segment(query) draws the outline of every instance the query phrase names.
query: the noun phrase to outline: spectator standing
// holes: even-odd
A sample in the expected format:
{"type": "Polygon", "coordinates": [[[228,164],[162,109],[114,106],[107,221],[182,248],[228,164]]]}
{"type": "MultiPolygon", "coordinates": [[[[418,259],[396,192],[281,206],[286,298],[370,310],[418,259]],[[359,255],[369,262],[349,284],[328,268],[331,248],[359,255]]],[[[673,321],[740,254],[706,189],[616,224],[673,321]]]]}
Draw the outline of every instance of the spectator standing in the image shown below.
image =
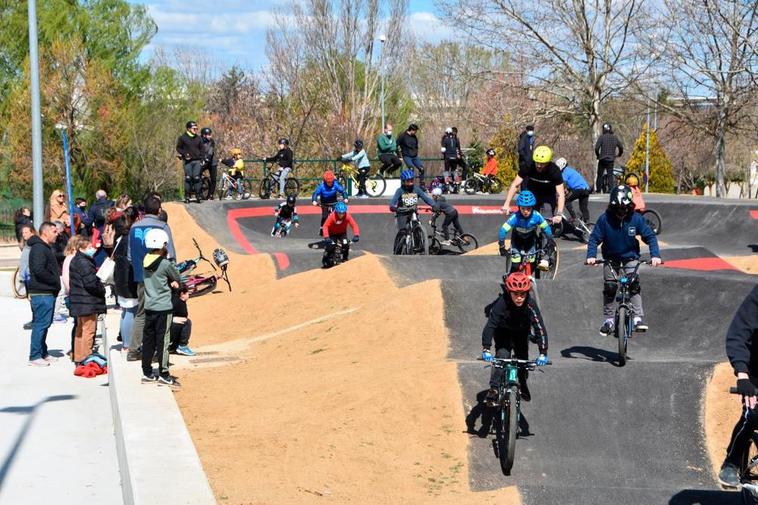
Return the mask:
{"type": "Polygon", "coordinates": [[[276,162],[279,166],[276,176],[279,182],[279,195],[280,199],[286,199],[285,190],[285,185],[289,172],[291,171],[294,164],[294,156],[293,152],[289,147],[289,140],[286,138],[280,138],[278,142],[278,152],[271,157],[265,158],[265,162],[276,162]]]}
{"type": "Polygon", "coordinates": [[[28,242],[30,247],[29,260],[30,279],[28,285],[28,291],[33,315],[30,347],[29,364],[33,366],[49,366],[50,362],[57,360],[49,355],[46,341],[48,330],[53,320],[53,313],[56,297],[61,288],[60,281],[60,271],[52,247],[57,237],[58,232],[54,223],[45,220],[40,227],[39,236],[32,236],[28,242]]]}
{"type": "Polygon", "coordinates": [[[55,189],[52,193],[49,199],[49,203],[45,213],[46,217],[46,220],[51,222],[60,221],[68,225],[70,222],[70,216],[68,210],[68,208],[63,191],[55,189]]]}
{"type": "MultiPolygon", "coordinates": [[[[65,256],[62,267],[62,277],[61,275],[62,288],[61,292],[66,300],[67,304],[70,310],[70,268],[72,260],[80,248],[84,248],[90,241],[83,236],[75,235],[69,239],[64,251],[65,256]]],[[[70,349],[67,353],[73,361],[73,356],[75,337],[77,329],[77,317],[73,315],[73,325],[71,335],[70,349]]]]}
{"type": "Polygon", "coordinates": [[[382,164],[379,170],[385,176],[388,172],[392,173],[401,167],[402,163],[396,154],[398,149],[396,142],[392,135],[392,125],[388,123],[384,127],[384,132],[377,137],[377,150],[378,156],[382,164]]]}
{"type": "MultiPolygon", "coordinates": [[[[19,275],[24,283],[28,291],[28,286],[30,278],[29,265],[29,259],[30,249],[29,240],[32,236],[36,236],[36,231],[31,223],[21,226],[22,251],[19,261],[19,275]]],[[[23,325],[24,330],[32,330],[32,322],[30,321],[23,325]]]]}
{"type": "Polygon", "coordinates": [[[217,173],[218,159],[215,152],[215,141],[212,137],[212,130],[208,127],[201,128],[201,136],[204,155],[203,166],[203,170],[208,170],[209,174],[209,192],[208,199],[213,200],[216,189],[217,173]]]}
{"type": "Polygon", "coordinates": [[[460,154],[460,144],[454,128],[448,126],[441,140],[441,151],[444,162],[444,170],[443,174],[445,178],[445,183],[450,183],[454,178],[458,180],[461,178],[456,176],[457,172],[456,171],[457,167],[462,165],[460,154]]]}
{"type": "Polygon", "coordinates": [[[108,200],[107,194],[104,190],[100,189],[95,192],[96,200],[90,207],[88,213],[88,221],[90,226],[97,229],[101,235],[106,222],[106,216],[108,209],[114,206],[114,202],[112,200],[108,200]]]}
{"type": "Polygon", "coordinates": [[[161,201],[154,196],[148,196],[144,202],[144,217],[131,226],[128,237],[128,258],[133,270],[133,277],[137,285],[138,304],[133,324],[129,351],[127,355],[127,361],[136,361],[141,359],[141,348],[145,321],[145,303],[144,270],[143,263],[147,250],[145,244],[145,236],[149,230],[157,228],[165,231],[168,235],[167,256],[169,260],[176,260],[176,255],[170,227],[167,223],[158,218],[161,211],[161,201]]]}
{"type": "Polygon", "coordinates": [[[75,223],[74,234],[77,235],[89,236],[89,228],[91,224],[88,217],[86,200],[82,198],[76,198],[74,208],[74,219],[75,223]]]}
{"type": "Polygon", "coordinates": [[[23,237],[23,228],[31,225],[33,229],[33,223],[31,217],[31,210],[27,207],[21,207],[15,212],[14,217],[15,232],[20,250],[24,248],[25,244],[23,237]]]}
{"type": "Polygon", "coordinates": [[[96,274],[96,269],[93,257],[96,250],[89,241],[82,241],[70,264],[69,273],[69,296],[71,314],[77,319],[73,350],[73,361],[77,366],[92,353],[97,324],[97,315],[106,313],[105,294],[105,288],[96,274]]]}
{"type": "MultiPolygon", "coordinates": [[[[59,270],[61,277],[61,285],[63,281],[62,277],[64,260],[66,255],[65,251],[69,241],[69,237],[65,224],[59,221],[55,221],[57,232],[56,240],[51,246],[57,261],[59,270]]],[[[66,308],[65,297],[65,292],[62,288],[59,292],[56,298],[53,323],[66,323],[68,316],[68,312],[66,308]]]]}
{"type": "Polygon", "coordinates": [[[134,272],[128,258],[129,232],[134,221],[134,217],[127,211],[117,219],[114,225],[117,237],[113,254],[113,259],[115,263],[114,275],[115,291],[118,305],[121,309],[120,332],[122,343],[122,350],[126,351],[130,349],[133,326],[139,303],[139,298],[137,290],[137,284],[134,279],[134,272]]]}
{"type": "Polygon", "coordinates": [[[425,189],[425,170],[418,155],[418,140],[417,136],[418,126],[415,124],[410,124],[407,130],[398,137],[397,142],[403,160],[407,168],[412,170],[416,169],[418,172],[419,181],[421,189],[425,189]]]}
{"type": "Polygon", "coordinates": [[[527,125],[524,130],[519,136],[517,150],[518,154],[519,170],[522,171],[527,169],[529,164],[532,162],[532,158],[536,143],[535,144],[534,125],[527,125]]]}
{"type": "Polygon", "coordinates": [[[460,140],[458,136],[458,130],[456,126],[452,127],[452,132],[455,138],[456,142],[456,150],[457,154],[458,164],[461,168],[462,180],[468,179],[468,167],[466,159],[463,154],[462,147],[460,140]]]}
{"type": "Polygon", "coordinates": [[[616,158],[622,156],[624,150],[622,144],[613,132],[611,123],[604,123],[602,128],[603,132],[597,140],[594,148],[596,156],[598,160],[597,170],[596,189],[596,193],[606,192],[610,192],[613,186],[613,170],[616,158]]]}
{"type": "Polygon", "coordinates": [[[186,124],[186,131],[177,139],[176,150],[180,159],[182,159],[184,164],[184,173],[185,179],[184,183],[185,203],[189,204],[190,196],[194,191],[197,203],[201,203],[200,192],[201,194],[201,177],[205,155],[202,140],[198,133],[198,127],[196,121],[188,121],[186,124]]]}

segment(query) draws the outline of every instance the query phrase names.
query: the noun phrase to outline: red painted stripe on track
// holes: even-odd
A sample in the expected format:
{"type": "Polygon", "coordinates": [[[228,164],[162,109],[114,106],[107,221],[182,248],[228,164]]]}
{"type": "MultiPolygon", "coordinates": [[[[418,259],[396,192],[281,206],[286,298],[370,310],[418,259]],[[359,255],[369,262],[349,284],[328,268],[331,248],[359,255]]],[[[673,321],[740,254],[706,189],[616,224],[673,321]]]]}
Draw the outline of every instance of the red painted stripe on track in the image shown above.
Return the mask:
{"type": "Polygon", "coordinates": [[[758,220],[758,210],[750,210],[750,214],[752,218],[758,220]]]}
{"type": "Polygon", "coordinates": [[[285,270],[290,266],[290,262],[287,254],[282,252],[277,252],[272,254],[273,255],[281,271],[285,270]]]}
{"type": "Polygon", "coordinates": [[[716,257],[703,257],[701,258],[695,258],[675,260],[666,260],[663,266],[671,268],[685,269],[702,271],[725,270],[737,270],[734,266],[720,258],[716,257]]]}
{"type": "MultiPolygon", "coordinates": [[[[244,207],[246,208],[229,209],[227,216],[227,220],[232,219],[260,217],[273,217],[273,212],[271,207],[244,207]]],[[[501,215],[501,206],[461,205],[456,207],[461,215],[485,214],[501,215]]],[[[392,215],[387,205],[353,205],[349,207],[350,214],[383,214],[392,215]]],[[[317,215],[321,214],[321,208],[317,206],[307,205],[298,206],[298,214],[303,215],[317,215]]],[[[428,209],[428,207],[421,206],[420,209],[428,209]]]]}

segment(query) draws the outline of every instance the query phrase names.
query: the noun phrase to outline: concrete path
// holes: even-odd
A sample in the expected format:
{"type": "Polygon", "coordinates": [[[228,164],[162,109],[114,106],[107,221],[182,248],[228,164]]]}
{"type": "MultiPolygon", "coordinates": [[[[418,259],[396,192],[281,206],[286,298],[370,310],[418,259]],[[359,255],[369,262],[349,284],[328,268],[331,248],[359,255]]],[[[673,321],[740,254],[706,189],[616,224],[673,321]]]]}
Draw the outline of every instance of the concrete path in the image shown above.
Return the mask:
{"type": "Polygon", "coordinates": [[[55,504],[60,505],[88,503],[119,504],[123,502],[107,375],[86,379],[74,376],[72,364],[64,354],[70,347],[71,323],[52,325],[47,340],[51,355],[61,358],[46,369],[27,366],[30,332],[22,329],[22,324],[32,318],[28,301],[0,297],[0,312],[3,316],[0,329],[0,505],[33,504],[55,504]]]}

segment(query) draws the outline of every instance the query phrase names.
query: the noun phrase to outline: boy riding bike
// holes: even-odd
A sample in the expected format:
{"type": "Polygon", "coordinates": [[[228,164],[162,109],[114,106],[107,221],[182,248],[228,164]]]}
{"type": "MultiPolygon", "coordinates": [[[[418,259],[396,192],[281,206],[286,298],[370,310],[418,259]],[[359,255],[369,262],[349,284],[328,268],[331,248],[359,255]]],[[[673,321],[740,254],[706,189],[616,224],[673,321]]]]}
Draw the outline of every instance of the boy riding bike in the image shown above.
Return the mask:
{"type": "Polygon", "coordinates": [[[368,198],[368,195],[366,191],[366,181],[370,168],[370,162],[367,154],[364,148],[364,142],[360,139],[356,139],[354,143],[354,150],[351,152],[343,154],[340,159],[341,161],[346,162],[353,163],[356,167],[358,171],[357,177],[358,183],[358,192],[355,198],[368,198]]]}
{"type": "MultiPolygon", "coordinates": [[[[498,243],[501,256],[505,256],[508,254],[505,248],[505,239],[508,233],[513,230],[511,238],[511,272],[518,270],[522,260],[531,263],[535,261],[537,247],[542,235],[546,236],[547,242],[546,247],[551,248],[555,247],[552,231],[548,223],[540,213],[534,209],[536,198],[531,191],[523,190],[517,198],[516,203],[519,210],[511,215],[501,227],[499,231],[498,243]],[[522,259],[520,251],[527,251],[527,257],[522,259]]],[[[541,270],[549,269],[549,263],[546,258],[542,258],[537,266],[541,270]]]]}
{"type": "MultiPolygon", "coordinates": [[[[488,319],[482,333],[482,360],[491,361],[493,356],[490,350],[494,338],[497,358],[511,358],[515,353],[515,358],[528,360],[528,345],[531,333],[538,346],[540,354],[535,363],[538,367],[550,363],[547,355],[548,345],[548,337],[542,317],[536,303],[530,298],[531,279],[523,272],[513,272],[503,278],[503,291],[489,308],[488,319]]],[[[486,399],[489,404],[497,399],[497,389],[503,369],[491,367],[490,387],[486,399]]],[[[527,384],[528,372],[519,368],[518,376],[522,399],[529,402],[531,397],[527,384]]]]}
{"type": "Polygon", "coordinates": [[[439,244],[444,245],[451,245],[449,234],[449,225],[453,225],[458,235],[462,235],[464,232],[459,222],[459,214],[456,208],[452,205],[448,203],[442,195],[442,189],[436,186],[431,193],[435,203],[434,210],[434,220],[441,214],[445,214],[445,218],[442,225],[442,231],[444,240],[439,244]]]}
{"type": "MultiPolygon", "coordinates": [[[[589,266],[596,264],[597,248],[601,243],[603,258],[610,263],[604,263],[603,313],[605,320],[599,331],[604,337],[614,333],[614,304],[617,287],[613,269],[619,270],[623,267],[624,272],[633,272],[639,262],[640,254],[640,246],[636,236],[641,236],[643,242],[647,244],[650,250],[652,266],[658,266],[661,262],[659,249],[656,235],[639,213],[634,212],[631,187],[624,185],[619,185],[611,190],[608,208],[598,219],[589,240],[586,262],[589,266]]],[[[635,331],[640,332],[647,331],[648,327],[643,321],[644,316],[639,281],[631,286],[633,294],[631,301],[635,331]]]]}
{"type": "Polygon", "coordinates": [[[352,242],[358,242],[360,233],[359,227],[353,218],[348,212],[348,206],[343,202],[339,202],[334,205],[334,212],[329,215],[324,224],[324,234],[326,238],[326,245],[323,257],[322,262],[325,267],[331,266],[330,259],[338,242],[342,242],[342,262],[347,261],[349,256],[349,242],[346,241],[347,237],[347,227],[349,226],[353,233],[352,242]]]}
{"type": "Polygon", "coordinates": [[[406,169],[400,173],[401,187],[397,189],[389,205],[389,210],[396,213],[397,229],[400,230],[406,227],[407,223],[411,218],[411,212],[406,212],[400,213],[399,210],[416,210],[419,198],[432,208],[435,208],[435,202],[426,192],[414,185],[414,171],[406,169]]]}
{"type": "Polygon", "coordinates": [[[346,204],[348,200],[345,190],[335,179],[335,174],[330,170],[326,170],[322,177],[322,181],[315,190],[312,196],[312,205],[319,205],[319,199],[322,210],[322,214],[319,232],[319,236],[324,236],[323,231],[324,223],[330,213],[331,209],[338,201],[337,195],[340,194],[346,204]]]}
{"type": "Polygon", "coordinates": [[[279,204],[275,209],[276,220],[271,232],[271,236],[276,236],[281,231],[284,235],[288,234],[293,223],[295,227],[299,227],[299,218],[296,209],[296,197],[293,195],[287,196],[286,201],[279,204]]]}

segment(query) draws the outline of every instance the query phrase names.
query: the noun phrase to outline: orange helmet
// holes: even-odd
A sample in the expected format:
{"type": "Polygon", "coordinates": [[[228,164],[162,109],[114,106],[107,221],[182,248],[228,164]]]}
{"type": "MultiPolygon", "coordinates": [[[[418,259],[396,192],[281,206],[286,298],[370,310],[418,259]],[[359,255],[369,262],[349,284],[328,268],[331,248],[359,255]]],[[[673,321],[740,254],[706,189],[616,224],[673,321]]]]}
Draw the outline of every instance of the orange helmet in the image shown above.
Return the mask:
{"type": "Polygon", "coordinates": [[[523,272],[518,271],[510,274],[505,278],[505,286],[508,291],[515,292],[528,292],[531,286],[531,282],[530,277],[523,272]]]}
{"type": "Polygon", "coordinates": [[[335,176],[333,172],[330,170],[328,170],[323,173],[323,181],[327,183],[331,183],[335,180],[335,176]]]}

